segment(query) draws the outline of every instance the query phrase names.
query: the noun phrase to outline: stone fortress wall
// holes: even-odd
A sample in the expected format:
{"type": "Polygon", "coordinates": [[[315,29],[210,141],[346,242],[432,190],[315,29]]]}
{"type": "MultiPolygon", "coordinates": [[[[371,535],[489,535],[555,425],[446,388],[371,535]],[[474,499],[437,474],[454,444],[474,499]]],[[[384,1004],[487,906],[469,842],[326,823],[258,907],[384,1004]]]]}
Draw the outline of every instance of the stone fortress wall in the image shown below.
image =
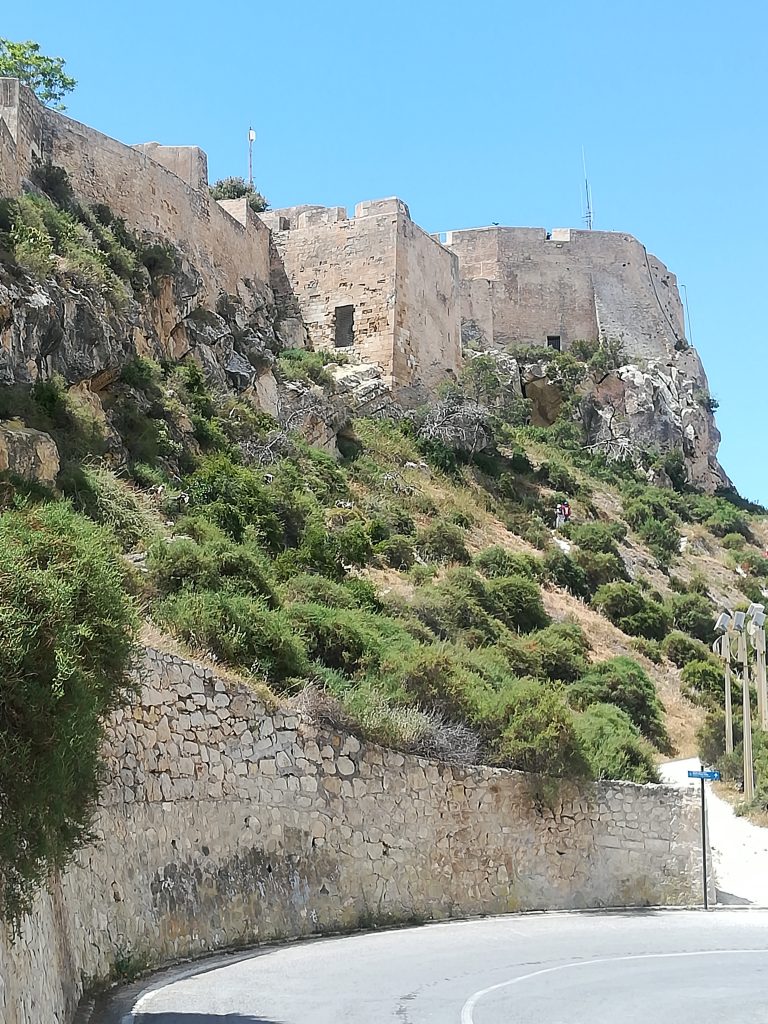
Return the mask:
{"type": "Polygon", "coordinates": [[[666,787],[605,783],[578,788],[566,783],[547,801],[539,802],[531,779],[519,773],[483,768],[453,767],[361,743],[356,737],[310,724],[288,709],[268,709],[253,690],[179,657],[147,649],[139,672],[144,688],[134,705],[113,716],[106,737],[107,779],[96,821],[98,844],[79,853],[76,863],[37,902],[14,946],[0,935],[0,1019],[5,1024],[69,1024],[85,979],[106,976],[118,956],[144,955],[155,964],[229,947],[399,920],[443,918],[531,909],[697,903],[699,897],[700,839],[696,798],[666,787]]]}
{"type": "Polygon", "coordinates": [[[459,257],[462,286],[462,323],[465,340],[483,347],[509,348],[518,345],[547,345],[548,339],[565,350],[576,340],[622,340],[628,359],[666,359],[686,347],[684,316],[675,276],[635,238],[623,233],[562,229],[491,227],[447,232],[446,243],[459,257]]]}
{"type": "Polygon", "coordinates": [[[238,294],[247,280],[265,289],[269,283],[269,230],[242,200],[239,215],[225,209],[209,196],[206,153],[196,147],[168,147],[153,143],[131,147],[41,105],[32,93],[15,79],[0,79],[0,178],[0,189],[8,195],[19,191],[21,179],[28,178],[36,161],[49,161],[66,169],[77,197],[89,202],[105,204],[134,230],[169,239],[188,256],[192,265],[202,274],[205,300],[213,307],[221,291],[238,294]]]}
{"type": "Polygon", "coordinates": [[[260,216],[273,232],[273,289],[283,319],[302,317],[313,349],[350,351],[366,361],[378,364],[402,400],[421,399],[449,376],[458,372],[461,360],[458,262],[455,256],[412,221],[406,204],[396,198],[359,203],[350,219],[344,209],[304,206],[275,210],[260,216]]]}

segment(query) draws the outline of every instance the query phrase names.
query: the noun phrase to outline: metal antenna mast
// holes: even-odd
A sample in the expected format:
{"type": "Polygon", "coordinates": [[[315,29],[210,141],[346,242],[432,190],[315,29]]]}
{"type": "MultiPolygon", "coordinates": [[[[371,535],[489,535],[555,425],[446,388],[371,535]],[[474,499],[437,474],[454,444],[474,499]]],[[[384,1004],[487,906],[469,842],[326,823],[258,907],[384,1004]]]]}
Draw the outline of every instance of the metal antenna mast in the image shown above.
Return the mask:
{"type": "Polygon", "coordinates": [[[584,189],[585,203],[583,219],[588,230],[592,230],[593,226],[593,218],[592,197],[591,188],[588,180],[584,147],[582,145],[582,159],[584,179],[584,189]]]}
{"type": "Polygon", "coordinates": [[[252,127],[248,131],[249,150],[248,167],[249,174],[248,181],[251,190],[253,187],[253,145],[256,138],[256,134],[252,127]]]}

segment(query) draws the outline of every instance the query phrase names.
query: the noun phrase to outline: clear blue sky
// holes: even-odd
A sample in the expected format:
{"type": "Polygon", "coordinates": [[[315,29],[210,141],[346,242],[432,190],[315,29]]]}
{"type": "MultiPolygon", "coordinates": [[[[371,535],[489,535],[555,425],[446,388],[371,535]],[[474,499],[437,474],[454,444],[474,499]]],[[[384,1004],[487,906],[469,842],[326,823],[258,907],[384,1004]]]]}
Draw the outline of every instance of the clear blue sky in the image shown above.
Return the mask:
{"type": "Polygon", "coordinates": [[[359,200],[396,194],[407,200],[414,218],[429,231],[485,225],[580,226],[581,144],[586,148],[594,196],[595,228],[632,232],[688,287],[694,344],[699,348],[720,408],[721,461],[745,496],[768,503],[768,470],[763,457],[768,419],[765,373],[768,285],[763,249],[768,232],[766,184],[768,106],[765,73],[768,8],[762,0],[715,3],[710,0],[567,0],[522,4],[509,0],[437,3],[432,0],[346,3],[341,0],[211,3],[134,0],[126,4],[39,0],[32,6],[5,5],[0,32],[11,39],[36,38],[47,52],[63,56],[80,84],[69,102],[70,115],[128,143],[198,144],[208,152],[211,178],[247,172],[247,128],[257,128],[256,182],[275,207],[303,202],[351,206],[359,200]]]}

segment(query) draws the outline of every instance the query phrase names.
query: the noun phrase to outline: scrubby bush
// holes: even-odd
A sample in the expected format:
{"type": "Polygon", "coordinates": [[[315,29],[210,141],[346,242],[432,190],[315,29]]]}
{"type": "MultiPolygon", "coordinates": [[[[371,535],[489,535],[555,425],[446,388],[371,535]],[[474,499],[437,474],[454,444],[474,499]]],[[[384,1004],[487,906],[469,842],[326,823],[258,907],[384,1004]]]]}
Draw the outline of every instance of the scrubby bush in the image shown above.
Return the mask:
{"type": "Polygon", "coordinates": [[[280,355],[277,361],[278,368],[283,378],[290,381],[296,381],[309,385],[313,384],[328,387],[332,384],[332,378],[325,366],[326,360],[321,353],[298,349],[286,349],[280,355]]]}
{"type": "Polygon", "coordinates": [[[580,680],[569,687],[568,694],[574,706],[584,709],[592,704],[601,703],[613,704],[623,710],[646,738],[662,749],[667,749],[669,742],[664,723],[664,711],[653,682],[640,664],[628,657],[619,656],[593,666],[580,680]]]}
{"type": "Polygon", "coordinates": [[[729,532],[722,537],[721,543],[726,549],[740,551],[745,547],[746,542],[745,538],[741,533],[735,532],[729,532]]]}
{"type": "Polygon", "coordinates": [[[352,523],[333,532],[333,537],[341,563],[346,566],[363,566],[368,562],[373,553],[373,548],[363,523],[352,523]]]}
{"type": "Polygon", "coordinates": [[[111,470],[93,465],[85,465],[80,472],[80,485],[76,489],[76,503],[79,509],[87,513],[90,518],[112,529],[123,547],[133,548],[142,543],[149,544],[160,529],[160,519],[156,510],[146,495],[134,488],[129,482],[118,477],[111,470]]]}
{"type": "Polygon", "coordinates": [[[655,664],[660,664],[663,659],[663,654],[661,645],[659,641],[647,639],[643,637],[633,637],[631,640],[631,646],[639,653],[651,661],[655,664]]]}
{"type": "Polygon", "coordinates": [[[617,554],[617,541],[623,540],[626,536],[627,531],[623,523],[617,522],[590,522],[581,524],[570,524],[564,532],[573,542],[586,551],[608,554],[617,554]]]}
{"type": "Polygon", "coordinates": [[[166,598],[155,606],[154,614],[158,621],[195,648],[202,650],[236,668],[267,677],[272,683],[281,684],[291,678],[305,675],[308,668],[306,646],[293,621],[284,610],[270,608],[263,600],[232,593],[204,591],[195,592],[183,590],[166,598]]]}
{"type": "Polygon", "coordinates": [[[527,632],[545,627],[550,621],[543,604],[540,588],[534,581],[521,576],[510,576],[491,580],[487,589],[488,597],[484,606],[487,611],[498,619],[509,629],[514,631],[527,632]]]}
{"type": "Polygon", "coordinates": [[[682,667],[692,660],[707,660],[710,655],[709,649],[699,641],[688,635],[678,630],[672,630],[662,642],[662,650],[666,657],[678,667],[682,667]]]}
{"type": "Polygon", "coordinates": [[[392,535],[375,546],[375,551],[389,567],[400,570],[406,570],[413,566],[415,561],[414,542],[409,536],[392,535]]]}
{"type": "Polygon", "coordinates": [[[618,707],[610,704],[597,703],[589,706],[576,717],[575,730],[594,777],[598,779],[619,779],[640,783],[659,782],[658,772],[654,763],[652,749],[642,736],[630,717],[618,707]]]}
{"type": "Polygon", "coordinates": [[[513,552],[497,544],[483,550],[473,559],[473,565],[485,576],[491,578],[514,575],[537,579],[543,574],[543,568],[541,560],[524,552],[513,552]]]}
{"type": "Polygon", "coordinates": [[[627,634],[642,636],[654,640],[662,640],[670,627],[670,616],[664,606],[654,599],[646,599],[639,587],[633,583],[617,582],[601,586],[593,597],[592,605],[627,634]]]}
{"type": "Polygon", "coordinates": [[[126,674],[131,655],[134,615],[123,588],[123,570],[111,536],[61,502],[4,513],[0,518],[0,798],[0,877],[2,881],[2,913],[8,920],[17,921],[50,871],[63,868],[75,850],[91,839],[91,821],[99,784],[100,756],[104,718],[125,700],[129,691],[126,674]]]}
{"type": "Polygon", "coordinates": [[[498,765],[523,771],[572,778],[590,778],[591,770],[578,737],[573,715],[568,706],[562,691],[550,684],[521,680],[512,686],[508,695],[510,707],[510,720],[493,747],[493,759],[498,765]]]}
{"type": "Polygon", "coordinates": [[[539,675],[552,680],[568,683],[574,682],[584,674],[587,666],[585,657],[589,649],[589,644],[581,627],[575,623],[555,623],[530,635],[526,643],[527,648],[535,655],[537,663],[536,670],[524,674],[539,675]]]}
{"type": "Polygon", "coordinates": [[[567,590],[576,597],[587,598],[592,593],[586,572],[573,558],[557,548],[547,553],[544,559],[544,565],[547,578],[557,586],[567,590]]]}
{"type": "Polygon", "coordinates": [[[625,500],[624,507],[625,517],[654,555],[661,566],[667,568],[679,552],[681,536],[678,526],[678,515],[673,509],[674,499],[682,500],[671,492],[663,492],[656,488],[647,487],[638,494],[633,489],[629,489],[632,496],[625,500]]]}
{"type": "Polygon", "coordinates": [[[699,640],[704,643],[709,644],[714,640],[714,622],[715,616],[712,604],[705,596],[697,593],[674,594],[667,602],[667,606],[672,618],[672,625],[677,629],[699,640]]]}
{"type": "Polygon", "coordinates": [[[290,619],[298,633],[305,638],[309,656],[328,668],[348,674],[366,670],[379,664],[384,649],[396,642],[409,648],[414,643],[404,629],[392,620],[357,609],[336,608],[317,604],[294,604],[288,611],[290,619]]]}
{"type": "Polygon", "coordinates": [[[471,557],[464,541],[464,531],[457,526],[444,520],[438,519],[417,532],[415,542],[417,550],[424,560],[442,563],[451,563],[470,564],[471,557]]]}
{"type": "MultiPolygon", "coordinates": [[[[714,701],[719,704],[723,699],[724,689],[724,668],[713,660],[695,660],[687,662],[682,669],[681,674],[682,690],[689,698],[699,703],[710,703],[714,701]]],[[[732,696],[737,697],[735,688],[732,696]]]]}
{"type": "Polygon", "coordinates": [[[573,561],[584,573],[589,593],[593,593],[604,584],[620,580],[627,580],[627,572],[624,562],[617,553],[585,550],[576,550],[572,556],[573,561]]]}

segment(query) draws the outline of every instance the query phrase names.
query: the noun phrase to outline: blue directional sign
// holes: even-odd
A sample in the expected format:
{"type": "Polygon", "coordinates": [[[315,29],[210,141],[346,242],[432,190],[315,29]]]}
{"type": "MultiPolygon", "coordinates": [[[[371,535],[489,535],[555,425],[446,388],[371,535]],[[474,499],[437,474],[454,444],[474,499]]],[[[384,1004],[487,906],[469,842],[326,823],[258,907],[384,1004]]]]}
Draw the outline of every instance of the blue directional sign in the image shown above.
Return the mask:
{"type": "Polygon", "coordinates": [[[720,772],[715,770],[703,771],[697,771],[689,770],[687,774],[689,778],[713,781],[718,781],[721,777],[720,772]]]}

